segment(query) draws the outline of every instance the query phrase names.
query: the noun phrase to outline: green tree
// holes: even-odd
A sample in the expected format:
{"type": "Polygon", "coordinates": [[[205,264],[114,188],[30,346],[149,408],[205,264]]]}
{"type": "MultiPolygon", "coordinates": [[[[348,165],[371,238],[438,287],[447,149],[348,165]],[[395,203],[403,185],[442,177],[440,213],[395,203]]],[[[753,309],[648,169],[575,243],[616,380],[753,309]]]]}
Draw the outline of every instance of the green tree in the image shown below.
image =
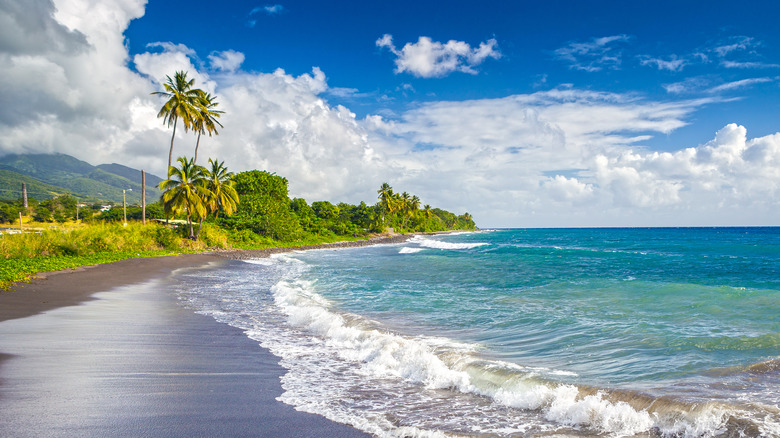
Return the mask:
{"type": "Polygon", "coordinates": [[[173,126],[173,130],[169,153],[168,167],[170,168],[172,164],[172,156],[175,133],[178,120],[181,119],[184,125],[185,131],[189,129],[194,118],[197,113],[197,106],[203,95],[203,90],[193,88],[195,79],[187,80],[187,72],[181,71],[176,71],[173,79],[167,75],[167,82],[163,84],[165,91],[154,92],[151,94],[164,96],[168,98],[157,115],[158,118],[163,117],[165,122],[169,127],[173,126]]]}
{"type": "Polygon", "coordinates": [[[338,207],[327,201],[316,201],[318,202],[313,202],[311,206],[317,216],[318,217],[325,220],[334,220],[339,218],[340,211],[338,207]]]}
{"type": "Polygon", "coordinates": [[[379,196],[378,197],[382,210],[382,214],[381,219],[383,224],[385,224],[387,220],[387,215],[392,212],[393,200],[394,195],[392,187],[386,182],[382,184],[377,192],[379,196]]]}
{"type": "Polygon", "coordinates": [[[195,165],[193,160],[181,156],[177,160],[181,167],[169,166],[168,178],[159,184],[159,188],[163,191],[162,200],[166,214],[185,213],[189,229],[189,237],[194,240],[195,236],[192,221],[193,217],[198,218],[205,217],[208,211],[208,205],[206,200],[213,196],[207,187],[206,171],[203,167],[195,165]]]}
{"type": "Polygon", "coordinates": [[[219,105],[216,101],[216,97],[209,94],[203,94],[198,101],[196,107],[196,111],[193,116],[192,125],[193,129],[197,132],[197,138],[193,161],[197,161],[199,142],[202,134],[207,132],[210,137],[213,134],[218,136],[217,126],[224,127],[217,119],[225,112],[214,109],[219,105]]]}
{"type": "Polygon", "coordinates": [[[206,169],[205,176],[207,180],[207,188],[211,195],[208,203],[211,211],[218,217],[221,210],[227,215],[232,215],[235,211],[239,203],[239,198],[233,179],[233,173],[229,171],[224,165],[224,161],[209,159],[210,168],[206,169]]]}
{"type": "MultiPolygon", "coordinates": [[[[210,169],[205,169],[204,175],[207,192],[203,200],[206,204],[208,208],[208,212],[214,213],[217,219],[220,211],[224,211],[227,216],[232,215],[236,209],[239,202],[239,197],[234,187],[234,183],[232,180],[233,174],[227,170],[223,163],[217,160],[209,159],[210,169]]],[[[205,215],[200,217],[200,219],[196,236],[199,236],[202,224],[205,219],[205,215]]]]}
{"type": "Polygon", "coordinates": [[[288,179],[263,171],[254,170],[235,175],[233,179],[240,201],[236,212],[233,216],[220,219],[220,223],[229,228],[239,231],[248,229],[258,234],[285,241],[294,240],[300,236],[302,229],[297,217],[291,209],[291,201],[288,196],[288,179]]]}

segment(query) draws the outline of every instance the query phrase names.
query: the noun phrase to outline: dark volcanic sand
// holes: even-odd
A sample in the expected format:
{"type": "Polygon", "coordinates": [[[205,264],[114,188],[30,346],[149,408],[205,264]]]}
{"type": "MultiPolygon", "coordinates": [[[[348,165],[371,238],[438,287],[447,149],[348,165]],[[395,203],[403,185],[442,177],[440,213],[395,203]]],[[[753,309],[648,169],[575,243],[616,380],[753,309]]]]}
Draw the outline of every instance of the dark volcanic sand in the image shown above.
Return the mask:
{"type": "MultiPolygon", "coordinates": [[[[205,254],[128,260],[51,275],[0,293],[0,436],[19,437],[72,436],[155,436],[178,437],[245,436],[282,437],[353,437],[368,436],[351,427],[335,423],[320,416],[302,413],[274,399],[282,392],[278,377],[285,373],[274,356],[236,329],[182,307],[165,285],[174,269],[222,262],[221,257],[205,254]]],[[[241,257],[261,255],[248,253],[241,257]]]]}

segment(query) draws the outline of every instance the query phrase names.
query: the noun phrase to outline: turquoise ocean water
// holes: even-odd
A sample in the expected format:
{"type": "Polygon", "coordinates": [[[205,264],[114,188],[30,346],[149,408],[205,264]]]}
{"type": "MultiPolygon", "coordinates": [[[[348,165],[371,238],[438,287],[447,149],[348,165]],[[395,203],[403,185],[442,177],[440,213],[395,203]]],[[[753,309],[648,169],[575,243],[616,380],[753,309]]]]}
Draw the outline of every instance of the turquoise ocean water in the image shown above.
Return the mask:
{"type": "Polygon", "coordinates": [[[308,251],[181,273],[180,298],[198,311],[235,326],[282,358],[284,368],[282,401],[380,436],[519,436],[780,436],[780,228],[668,228],[660,229],[517,229],[416,237],[407,243],[350,249],[308,251]]]}

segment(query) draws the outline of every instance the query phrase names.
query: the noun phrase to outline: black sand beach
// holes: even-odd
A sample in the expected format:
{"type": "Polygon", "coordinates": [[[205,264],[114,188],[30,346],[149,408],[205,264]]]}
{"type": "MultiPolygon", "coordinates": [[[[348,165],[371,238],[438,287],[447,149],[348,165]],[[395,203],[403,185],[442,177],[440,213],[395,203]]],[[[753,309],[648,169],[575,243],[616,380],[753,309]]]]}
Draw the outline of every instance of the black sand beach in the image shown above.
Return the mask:
{"type": "Polygon", "coordinates": [[[49,275],[0,294],[0,436],[28,437],[63,436],[171,436],[355,437],[368,436],[349,426],[338,424],[319,416],[299,412],[275,399],[282,392],[279,379],[284,372],[277,358],[236,329],[184,308],[166,288],[172,270],[223,262],[223,258],[263,256],[263,252],[237,254],[204,254],[130,260],[49,275]]]}

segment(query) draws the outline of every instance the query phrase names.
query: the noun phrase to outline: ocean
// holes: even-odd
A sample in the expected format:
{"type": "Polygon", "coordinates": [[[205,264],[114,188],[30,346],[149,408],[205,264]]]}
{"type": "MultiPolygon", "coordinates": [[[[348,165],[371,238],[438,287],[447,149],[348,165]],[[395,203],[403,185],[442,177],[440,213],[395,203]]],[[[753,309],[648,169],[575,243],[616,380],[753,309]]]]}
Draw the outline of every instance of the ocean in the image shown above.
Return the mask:
{"type": "Polygon", "coordinates": [[[240,329],[281,358],[283,395],[279,399],[305,412],[316,413],[381,437],[534,437],[631,436],[649,437],[780,436],[780,228],[612,228],[606,229],[505,229],[415,237],[403,244],[296,252],[256,260],[240,261],[178,273],[177,292],[183,304],[240,329]]]}

